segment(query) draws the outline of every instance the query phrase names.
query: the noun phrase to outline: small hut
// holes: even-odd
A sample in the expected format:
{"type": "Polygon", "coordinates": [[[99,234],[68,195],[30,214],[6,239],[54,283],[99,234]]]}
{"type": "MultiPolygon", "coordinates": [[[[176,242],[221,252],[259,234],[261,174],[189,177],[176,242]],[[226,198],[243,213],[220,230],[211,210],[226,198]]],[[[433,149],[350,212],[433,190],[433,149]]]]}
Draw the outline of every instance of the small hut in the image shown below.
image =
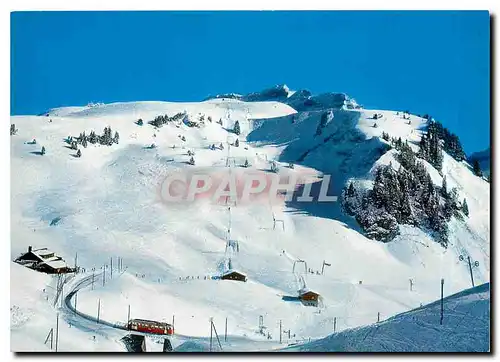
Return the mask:
{"type": "Polygon", "coordinates": [[[244,274],[234,270],[231,270],[226,272],[221,276],[222,281],[223,280],[228,280],[241,281],[245,282],[247,281],[247,277],[244,274]]]}
{"type": "Polygon", "coordinates": [[[310,306],[317,306],[320,296],[319,294],[307,289],[299,291],[299,299],[302,303],[303,305],[310,306]]]}

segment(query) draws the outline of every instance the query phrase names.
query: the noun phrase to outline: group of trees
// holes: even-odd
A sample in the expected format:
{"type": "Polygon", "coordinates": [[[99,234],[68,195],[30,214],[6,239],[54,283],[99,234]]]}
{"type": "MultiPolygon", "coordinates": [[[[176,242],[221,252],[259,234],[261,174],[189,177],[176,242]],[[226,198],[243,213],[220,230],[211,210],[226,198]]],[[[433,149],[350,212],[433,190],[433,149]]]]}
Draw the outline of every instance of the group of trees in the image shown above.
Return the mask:
{"type": "Polygon", "coordinates": [[[15,124],[11,124],[10,129],[10,134],[11,136],[17,134],[18,129],[16,129],[15,124]]]}
{"type": "Polygon", "coordinates": [[[372,190],[356,189],[352,182],[343,190],[342,199],[342,206],[348,214],[354,216],[365,232],[368,237],[387,242],[393,239],[399,233],[399,224],[405,224],[423,226],[434,233],[439,243],[446,248],[448,244],[448,228],[447,223],[452,216],[459,217],[468,216],[469,212],[466,199],[461,204],[458,200],[458,193],[456,189],[448,190],[445,176],[441,187],[435,186],[423,163],[419,160],[407,142],[393,139],[393,144],[397,151],[396,158],[400,165],[397,171],[393,168],[392,164],[380,166],[376,171],[374,183],[372,190]]]}
{"type": "MultiPolygon", "coordinates": [[[[436,138],[442,145],[442,149],[452,157],[459,162],[466,159],[466,156],[459,138],[457,135],[451,132],[439,122],[432,120],[431,119],[427,129],[427,139],[431,139],[436,138]]],[[[428,119],[431,117],[427,115],[428,119]]]]}
{"type": "MultiPolygon", "coordinates": [[[[151,121],[148,123],[154,126],[159,128],[163,126],[165,124],[169,122],[172,122],[177,121],[185,117],[187,113],[184,113],[180,112],[171,117],[170,118],[167,114],[163,115],[160,115],[156,117],[151,121]]],[[[142,125],[142,119],[141,119],[137,122],[141,121],[141,124],[137,123],[137,124],[142,125]]]]}
{"type": "Polygon", "coordinates": [[[209,148],[211,150],[215,150],[217,147],[218,149],[223,150],[224,148],[224,147],[222,143],[219,144],[221,145],[217,146],[219,147],[215,146],[215,144],[210,145],[209,148]]]}
{"type": "Polygon", "coordinates": [[[473,162],[473,172],[476,176],[481,177],[483,176],[483,173],[478,160],[476,158],[473,162]]]}
{"type": "Polygon", "coordinates": [[[102,145],[110,146],[114,144],[114,143],[118,144],[120,138],[119,134],[116,130],[113,135],[111,127],[105,127],[102,135],[97,135],[93,129],[88,136],[85,132],[81,132],[79,136],[74,139],[70,136],[68,137],[68,141],[72,146],[73,149],[77,149],[77,144],[82,145],[85,149],[89,143],[94,144],[98,143],[102,145]]]}

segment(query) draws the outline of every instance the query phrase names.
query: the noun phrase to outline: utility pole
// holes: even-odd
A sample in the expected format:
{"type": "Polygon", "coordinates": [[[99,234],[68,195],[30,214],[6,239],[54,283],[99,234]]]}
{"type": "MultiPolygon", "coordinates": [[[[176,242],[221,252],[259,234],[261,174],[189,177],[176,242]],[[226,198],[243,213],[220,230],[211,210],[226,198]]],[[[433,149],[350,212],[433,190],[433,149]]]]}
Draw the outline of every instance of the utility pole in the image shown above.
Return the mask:
{"type": "Polygon", "coordinates": [[[103,286],[105,286],[105,277],[106,265],[103,265],[103,286]]]}
{"type": "Polygon", "coordinates": [[[474,280],[472,271],[472,267],[471,263],[470,256],[468,256],[468,262],[470,273],[471,280],[472,286],[472,287],[476,286],[474,284],[474,280]]]}
{"type": "Polygon", "coordinates": [[[46,345],[50,337],[50,348],[52,351],[53,345],[53,328],[51,328],[44,343],[44,345],[46,345]]]}
{"type": "Polygon", "coordinates": [[[334,328],[334,334],[336,331],[336,325],[337,319],[338,318],[334,317],[334,326],[333,324],[334,328]]]}
{"type": "Polygon", "coordinates": [[[175,315],[173,315],[172,318],[172,326],[175,330],[175,315]]]}
{"type": "Polygon", "coordinates": [[[280,342],[279,342],[281,345],[282,341],[282,322],[280,319],[279,324],[279,330],[280,342]]]}
{"type": "Polygon", "coordinates": [[[212,350],[212,316],[210,319],[210,343],[209,352],[213,351],[212,350]]]}
{"type": "Polygon", "coordinates": [[[130,321],[130,303],[128,306],[128,310],[127,325],[128,325],[130,321]]]}
{"type": "Polygon", "coordinates": [[[214,333],[215,331],[215,335],[217,339],[217,340],[220,350],[222,350],[222,348],[219,337],[218,338],[218,334],[216,330],[215,324],[213,323],[213,319],[212,322],[212,326],[214,333]]]}
{"type": "Polygon", "coordinates": [[[380,322],[380,312],[378,312],[377,318],[377,322],[380,322]]]}
{"type": "Polygon", "coordinates": [[[77,310],[77,299],[78,291],[76,291],[75,294],[75,310],[77,310]]]}
{"type": "Polygon", "coordinates": [[[410,291],[413,291],[413,281],[410,277],[409,281],[410,285],[410,291]]]}
{"type": "Polygon", "coordinates": [[[223,340],[227,341],[227,318],[226,316],[225,323],[225,339],[223,340]]]}
{"type": "Polygon", "coordinates": [[[110,277],[112,280],[113,272],[113,265],[112,261],[113,259],[111,256],[110,261],[110,271],[111,275],[110,273],[110,277]]]}
{"type": "MultiPolygon", "coordinates": [[[[479,267],[479,261],[474,261],[476,262],[472,263],[471,260],[470,256],[467,256],[467,260],[470,274],[471,282],[473,288],[475,286],[473,274],[473,267],[479,267]]],[[[459,261],[464,261],[464,255],[460,255],[459,257],[459,261]]]]}
{"type": "Polygon", "coordinates": [[[324,267],[327,266],[331,266],[331,265],[330,263],[326,263],[326,262],[324,259],[323,261],[321,274],[324,275],[324,267]]]}
{"type": "Polygon", "coordinates": [[[75,274],[76,274],[78,269],[77,268],[77,253],[75,253],[75,274]]]}
{"type": "Polygon", "coordinates": [[[443,293],[444,279],[441,279],[441,308],[440,325],[444,324],[443,323],[443,313],[444,309],[443,300],[443,293]]]}
{"type": "Polygon", "coordinates": [[[93,267],[92,270],[92,288],[91,288],[93,291],[94,287],[95,271],[95,267],[93,267]]]}
{"type": "Polygon", "coordinates": [[[55,352],[59,351],[58,350],[58,342],[59,330],[58,325],[59,327],[59,313],[57,313],[56,326],[56,337],[55,348],[55,352]]]}
{"type": "Polygon", "coordinates": [[[98,303],[97,318],[97,323],[99,323],[100,317],[100,299],[98,299],[98,303]]]}

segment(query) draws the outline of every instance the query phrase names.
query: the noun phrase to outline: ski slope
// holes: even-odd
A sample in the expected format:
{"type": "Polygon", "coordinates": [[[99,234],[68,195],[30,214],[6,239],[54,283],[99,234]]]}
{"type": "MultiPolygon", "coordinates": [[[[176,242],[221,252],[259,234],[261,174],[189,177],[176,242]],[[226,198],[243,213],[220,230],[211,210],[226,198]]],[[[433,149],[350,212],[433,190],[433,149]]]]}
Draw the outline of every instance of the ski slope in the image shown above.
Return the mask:
{"type": "Polygon", "coordinates": [[[380,323],[340,332],[316,341],[282,349],[286,352],[427,352],[490,352],[490,293],[489,282],[480,286],[466,290],[443,299],[443,319],[441,325],[441,302],[437,301],[411,311],[400,314],[380,323]]]}
{"type": "MultiPolygon", "coordinates": [[[[470,287],[469,267],[457,258],[465,253],[480,263],[473,271],[476,284],[489,282],[489,184],[474,176],[466,163],[458,163],[445,155],[443,170],[449,185],[458,187],[461,197],[467,198],[471,217],[464,222],[451,222],[450,247],[445,250],[420,229],[405,225],[396,240],[387,244],[365,238],[353,220],[341,213],[338,204],[256,203],[231,206],[231,238],[239,242],[239,251],[234,260],[234,267],[248,276],[248,283],[214,280],[224,263],[228,220],[228,208],[202,200],[194,204],[164,204],[158,191],[162,181],[172,171],[190,169],[226,170],[227,150],[209,150],[211,144],[226,143],[236,119],[241,125],[240,147],[231,147],[231,156],[237,169],[247,158],[254,169],[268,170],[272,159],[281,167],[292,161],[297,166],[288,172],[332,174],[333,190],[337,195],[347,180],[370,184],[376,164],[395,162],[390,152],[380,155],[381,131],[418,143],[424,120],[412,115],[412,124],[408,125],[393,111],[334,109],[334,117],[324,130],[322,138],[314,137],[320,111],[297,112],[286,104],[272,101],[249,102],[223,98],[196,103],[143,102],[117,103],[92,107],[55,108],[42,116],[15,116],[10,119],[20,131],[11,140],[11,260],[26,251],[29,245],[51,248],[73,266],[76,253],[78,264],[87,271],[74,277],[74,283],[107,265],[105,285],[96,282],[93,289],[85,288],[78,292],[78,311],[95,316],[100,299],[100,318],[111,323],[125,323],[129,304],[132,318],[152,319],[170,322],[175,315],[175,332],[186,337],[184,348],[190,350],[206,344],[210,332],[209,317],[221,336],[228,318],[226,350],[268,350],[278,348],[280,321],[291,336],[282,337],[284,344],[322,338],[332,333],[334,317],[338,331],[375,323],[379,312],[382,320],[435,300],[439,297],[440,278],[445,278],[445,296],[470,287]],[[107,125],[120,133],[120,144],[111,146],[89,145],[78,159],[62,140],[94,129],[99,135],[107,125]],[[201,114],[212,117],[213,121],[200,128],[191,128],[183,124],[167,124],[157,130],[146,122],[161,114],[173,115],[185,111],[193,120],[201,114]],[[297,302],[283,301],[282,296],[297,296],[299,275],[303,278],[307,287],[321,295],[320,307],[307,307],[297,302]],[[305,260],[314,273],[293,273],[293,260],[305,260]],[[272,339],[258,333],[259,316],[263,316],[265,329],[272,339]],[[195,151],[196,166],[187,165],[187,150],[195,151]],[[284,222],[285,228],[273,228],[273,215],[284,222]],[[383,114],[376,129],[371,118],[374,112],[383,114]],[[118,273],[117,257],[122,258],[125,271],[118,273]],[[48,152],[43,157],[35,154],[43,144],[48,152]],[[318,275],[324,261],[331,264],[322,275],[318,275]],[[134,123],[139,117],[145,121],[142,127],[134,123]],[[61,218],[57,225],[49,226],[54,218],[61,218]],[[113,279],[109,270],[111,257],[113,261],[113,279]],[[26,144],[34,138],[37,145],[26,144]],[[148,149],[153,142],[157,148],[148,149]]],[[[11,271],[11,350],[49,350],[43,343],[59,312],[61,317],[59,350],[74,351],[125,350],[119,339],[127,333],[74,317],[63,307],[53,306],[55,278],[12,264],[11,271]]],[[[440,175],[432,173],[435,184],[441,184],[440,175]]]]}

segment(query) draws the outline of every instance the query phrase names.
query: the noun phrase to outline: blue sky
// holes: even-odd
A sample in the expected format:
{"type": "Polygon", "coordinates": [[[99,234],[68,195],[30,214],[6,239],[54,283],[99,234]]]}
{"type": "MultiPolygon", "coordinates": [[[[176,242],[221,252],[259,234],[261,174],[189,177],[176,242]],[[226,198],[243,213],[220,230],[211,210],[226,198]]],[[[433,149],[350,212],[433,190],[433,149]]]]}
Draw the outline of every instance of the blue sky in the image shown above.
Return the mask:
{"type": "Polygon", "coordinates": [[[348,93],[367,108],[390,109],[409,109],[412,113],[431,114],[460,136],[467,153],[488,147],[490,135],[489,64],[489,13],[485,12],[340,12],[16,12],[11,14],[11,115],[37,114],[56,106],[85,105],[90,101],[99,102],[146,100],[198,101],[210,94],[226,92],[245,93],[284,83],[292,89],[308,89],[314,93],[332,91],[348,93]]]}

